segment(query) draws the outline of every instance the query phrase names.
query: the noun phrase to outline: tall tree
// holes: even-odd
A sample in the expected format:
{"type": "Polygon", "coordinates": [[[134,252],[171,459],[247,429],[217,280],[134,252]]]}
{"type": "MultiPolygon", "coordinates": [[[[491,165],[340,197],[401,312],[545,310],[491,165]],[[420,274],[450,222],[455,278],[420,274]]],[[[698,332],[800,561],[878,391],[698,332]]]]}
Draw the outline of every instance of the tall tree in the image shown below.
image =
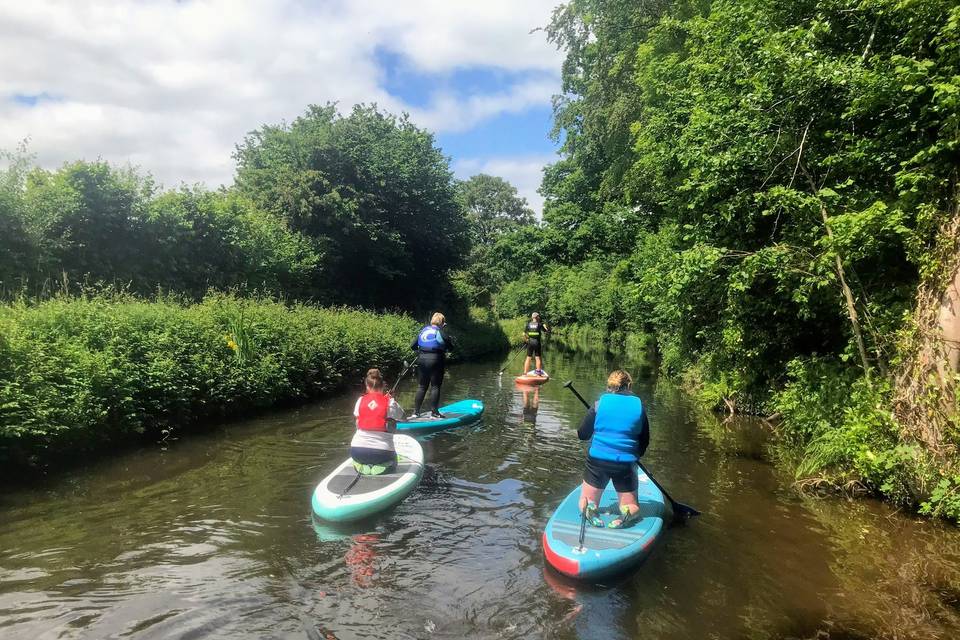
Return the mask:
{"type": "Polygon", "coordinates": [[[534,213],[529,207],[525,198],[519,196],[516,188],[505,179],[481,173],[457,184],[458,200],[466,211],[475,242],[480,245],[489,246],[495,242],[498,236],[525,224],[532,224],[535,220],[534,213]]]}
{"type": "Polygon", "coordinates": [[[237,188],[263,208],[287,220],[293,228],[315,238],[323,254],[318,285],[329,301],[382,306],[418,307],[418,299],[431,294],[436,284],[445,280],[447,271],[459,265],[470,249],[467,222],[456,201],[452,175],[446,158],[437,147],[431,134],[415,126],[404,116],[398,118],[370,106],[357,105],[347,117],[339,115],[334,105],[312,106],[289,125],[265,126],[247,136],[237,149],[237,188]]]}

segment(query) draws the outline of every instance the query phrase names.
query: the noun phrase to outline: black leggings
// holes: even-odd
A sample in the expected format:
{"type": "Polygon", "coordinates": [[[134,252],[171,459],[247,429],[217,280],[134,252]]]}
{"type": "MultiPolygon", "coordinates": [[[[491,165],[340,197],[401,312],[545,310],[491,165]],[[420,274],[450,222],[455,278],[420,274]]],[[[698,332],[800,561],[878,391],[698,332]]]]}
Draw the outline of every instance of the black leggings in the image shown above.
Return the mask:
{"type": "Polygon", "coordinates": [[[445,369],[445,355],[441,353],[421,353],[418,362],[418,388],[415,396],[414,407],[414,412],[419,413],[428,388],[431,387],[430,403],[433,411],[439,412],[440,389],[442,385],[445,369]]]}

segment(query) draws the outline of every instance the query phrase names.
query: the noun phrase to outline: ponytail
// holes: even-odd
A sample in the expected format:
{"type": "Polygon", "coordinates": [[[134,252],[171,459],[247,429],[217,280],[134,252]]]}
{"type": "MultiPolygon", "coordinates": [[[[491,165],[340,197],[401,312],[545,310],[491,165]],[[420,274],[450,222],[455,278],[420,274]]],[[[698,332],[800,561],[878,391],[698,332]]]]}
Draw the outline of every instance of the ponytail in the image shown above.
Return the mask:
{"type": "Polygon", "coordinates": [[[373,391],[382,392],[385,386],[385,382],[382,376],[381,371],[377,368],[372,368],[368,370],[365,379],[365,384],[368,391],[373,391]]]}

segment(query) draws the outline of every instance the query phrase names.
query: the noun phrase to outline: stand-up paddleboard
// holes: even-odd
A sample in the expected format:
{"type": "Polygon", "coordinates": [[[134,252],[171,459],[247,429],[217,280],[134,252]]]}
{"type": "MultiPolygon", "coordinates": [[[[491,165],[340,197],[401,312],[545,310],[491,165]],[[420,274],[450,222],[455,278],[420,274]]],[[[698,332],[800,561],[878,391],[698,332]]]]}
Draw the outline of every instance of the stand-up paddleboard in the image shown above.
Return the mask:
{"type": "MultiPolygon", "coordinates": [[[[583,548],[579,544],[582,516],[579,510],[580,487],[575,488],[561,503],[547,523],[542,540],[546,560],[556,570],[570,577],[586,580],[598,580],[626,570],[645,558],[663,529],[666,509],[663,494],[643,472],[639,471],[638,499],[642,517],[625,528],[617,529],[601,528],[586,524],[583,548]]],[[[619,516],[617,495],[611,481],[602,493],[599,508],[601,518],[608,523],[619,516]]]]}
{"type": "Polygon", "coordinates": [[[522,375],[515,377],[515,381],[517,384],[528,385],[541,385],[547,382],[551,377],[545,373],[542,375],[537,375],[529,372],[522,375]]]}
{"type": "Polygon", "coordinates": [[[466,399],[441,407],[439,412],[445,417],[441,418],[430,417],[429,412],[422,413],[417,419],[406,419],[396,425],[398,431],[408,432],[416,431],[418,435],[432,431],[437,431],[473,423],[480,419],[484,410],[484,405],[482,401],[474,399],[466,399]]]}
{"type": "Polygon", "coordinates": [[[403,500],[417,485],[422,477],[424,456],[422,447],[416,439],[406,435],[395,434],[393,438],[398,457],[398,465],[394,472],[374,476],[358,474],[349,458],[319,483],[313,494],[312,507],[315,515],[325,520],[337,522],[355,520],[377,513],[403,500]]]}

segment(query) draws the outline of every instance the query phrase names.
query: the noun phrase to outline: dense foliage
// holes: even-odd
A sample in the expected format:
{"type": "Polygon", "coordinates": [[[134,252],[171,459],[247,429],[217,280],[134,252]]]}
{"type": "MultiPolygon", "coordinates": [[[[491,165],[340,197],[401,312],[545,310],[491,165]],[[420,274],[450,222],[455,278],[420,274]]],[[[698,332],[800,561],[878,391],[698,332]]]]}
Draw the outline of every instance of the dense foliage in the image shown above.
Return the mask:
{"type": "Polygon", "coordinates": [[[110,283],[144,294],[161,289],[200,298],[208,289],[270,290],[292,299],[424,311],[450,301],[447,273],[469,254],[471,224],[459,200],[450,167],[429,133],[372,107],[357,106],[348,116],[340,116],[333,106],[310,108],[290,125],[267,126],[249,135],[237,149],[237,187],[212,192],[195,186],[164,192],[148,177],[101,162],[73,162],[54,172],[31,167],[25,155],[7,155],[0,176],[0,278],[4,292],[39,294],[53,282],[110,283]]]}
{"type": "Polygon", "coordinates": [[[339,117],[334,106],[313,107],[289,125],[267,126],[249,135],[237,150],[237,188],[261,207],[282,219],[293,229],[317,241],[322,262],[315,284],[323,299],[385,307],[413,308],[438,301],[424,299],[445,282],[447,272],[461,263],[469,250],[468,223],[458,203],[448,160],[434,144],[433,135],[415,127],[406,117],[396,118],[371,107],[356,106],[348,117],[339,117]]]}
{"type": "Polygon", "coordinates": [[[556,319],[656,334],[665,370],[681,375],[714,404],[784,414],[783,440],[804,475],[827,473],[856,477],[870,489],[910,501],[924,495],[921,454],[891,423],[888,371],[898,354],[897,335],[913,306],[922,276],[936,269],[931,251],[940,227],[955,213],[960,147],[960,3],[946,0],[658,1],[572,0],[556,10],[547,33],[566,53],[555,121],[565,156],[545,172],[543,227],[524,237],[505,238],[514,268],[496,298],[498,313],[508,317],[533,302],[556,319]],[[900,476],[907,458],[917,464],[900,476]]]}
{"type": "MultiPolygon", "coordinates": [[[[56,297],[34,305],[22,301],[0,307],[0,466],[47,463],[59,455],[91,451],[134,438],[176,435],[201,427],[206,422],[277,405],[282,402],[309,399],[359,381],[367,368],[377,366],[395,376],[403,359],[411,357],[410,341],[420,324],[408,316],[283,303],[274,300],[211,294],[198,304],[185,304],[172,299],[147,301],[126,295],[56,297]]],[[[453,325],[463,356],[507,347],[504,332],[478,314],[474,326],[453,325]]]]}
{"type": "Polygon", "coordinates": [[[103,162],[74,162],[54,172],[29,167],[23,156],[16,156],[0,174],[0,242],[4,249],[0,263],[0,281],[7,295],[24,291],[35,295],[51,288],[51,283],[106,282],[144,293],[160,288],[198,297],[209,288],[236,288],[282,290],[293,296],[309,294],[319,258],[312,241],[254,205],[250,199],[231,191],[210,192],[194,186],[160,193],[151,180],[128,169],[116,169],[103,162]]]}
{"type": "Polygon", "coordinates": [[[417,326],[409,317],[281,303],[214,294],[198,304],[184,305],[172,300],[149,302],[128,297],[56,298],[34,305],[19,303],[0,307],[0,458],[22,463],[31,456],[44,462],[54,454],[90,450],[142,434],[159,437],[161,430],[183,432],[205,419],[239,415],[252,409],[272,406],[281,401],[314,397],[340,386],[346,380],[358,380],[366,367],[379,366],[395,372],[401,359],[409,354],[409,341],[417,326]]]}
{"type": "Polygon", "coordinates": [[[395,370],[420,323],[410,316],[318,307],[315,303],[403,309],[421,317],[442,307],[458,340],[460,358],[507,348],[507,337],[488,310],[474,309],[451,288],[449,274],[506,214],[519,226],[531,217],[513,186],[485,175],[458,185],[431,134],[374,108],[359,106],[344,118],[331,106],[312,107],[290,125],[267,126],[249,135],[237,150],[237,186],[212,192],[196,185],[163,191],[150,177],[101,162],[73,162],[53,171],[33,167],[24,152],[4,155],[0,178],[0,293],[7,303],[0,306],[0,462],[44,464],[59,454],[97,449],[125,439],[191,429],[207,421],[324,393],[373,365],[395,370]]]}

